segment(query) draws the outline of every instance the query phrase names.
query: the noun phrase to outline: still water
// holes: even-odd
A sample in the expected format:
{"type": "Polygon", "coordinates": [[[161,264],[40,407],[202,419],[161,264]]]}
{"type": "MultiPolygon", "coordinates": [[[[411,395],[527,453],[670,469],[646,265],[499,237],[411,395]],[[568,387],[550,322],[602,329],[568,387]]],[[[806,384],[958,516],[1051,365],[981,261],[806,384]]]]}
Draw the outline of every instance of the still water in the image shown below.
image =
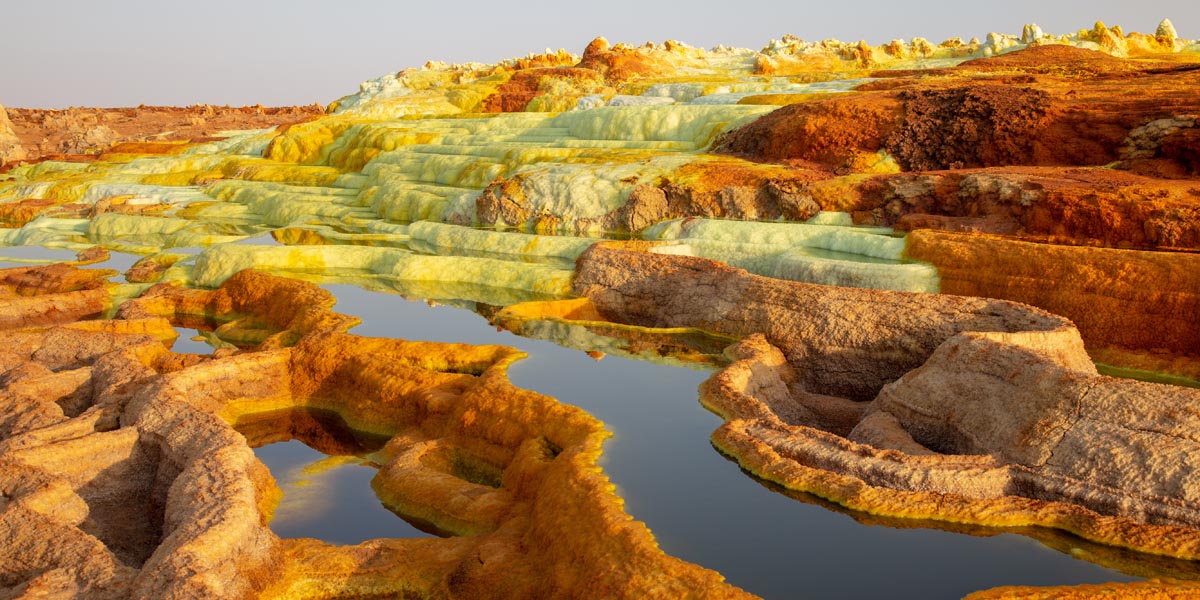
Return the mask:
{"type": "MultiPolygon", "coordinates": [[[[625,500],[628,512],[649,525],[665,552],[719,571],[732,583],[767,598],[863,598],[909,596],[955,599],[969,592],[1001,585],[1048,585],[1131,580],[1135,577],[1070,556],[1102,551],[1079,540],[1037,531],[1061,552],[1024,535],[978,529],[972,536],[901,521],[883,525],[864,515],[829,509],[812,498],[783,494],[748,476],[711,446],[708,437],[721,421],[698,404],[696,388],[710,373],[609,356],[597,361],[583,352],[497,330],[476,313],[448,306],[437,306],[346,285],[324,286],[338,296],[337,311],[360,317],[364,323],[351,331],[360,335],[449,342],[494,343],[516,346],[530,355],[510,368],[512,382],[582,408],[604,421],[615,436],[606,445],[601,464],[625,500]]],[[[335,469],[337,502],[328,503],[332,512],[306,523],[280,522],[272,525],[280,535],[317,537],[342,544],[383,536],[424,535],[390,513],[332,506],[344,502],[358,508],[376,501],[367,482],[370,472],[342,474],[339,469],[371,469],[351,460],[335,469]],[[410,534],[392,533],[391,526],[406,527],[410,534]]],[[[263,446],[257,452],[277,476],[324,457],[296,442],[263,446]]],[[[1189,563],[1171,568],[1191,569],[1189,563]]]]}
{"type": "Polygon", "coordinates": [[[369,487],[378,469],[357,456],[328,456],[307,446],[298,439],[266,445],[256,449],[256,455],[269,466],[286,500],[278,507],[271,522],[271,529],[280,537],[312,537],[336,544],[354,544],[373,538],[427,537],[431,536],[393,514],[380,503],[369,487]]]}

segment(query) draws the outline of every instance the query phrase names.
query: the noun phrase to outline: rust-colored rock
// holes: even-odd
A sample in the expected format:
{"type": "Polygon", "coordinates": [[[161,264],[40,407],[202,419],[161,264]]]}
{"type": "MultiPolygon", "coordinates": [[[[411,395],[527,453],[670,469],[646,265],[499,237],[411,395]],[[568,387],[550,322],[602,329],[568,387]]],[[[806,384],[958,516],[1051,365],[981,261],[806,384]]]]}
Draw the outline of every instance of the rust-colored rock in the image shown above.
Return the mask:
{"type": "Polygon", "coordinates": [[[1044,167],[1008,167],[834,178],[811,182],[806,190],[822,209],[852,212],[859,224],[892,226],[900,230],[939,229],[1013,235],[1029,240],[1065,244],[1150,249],[1200,249],[1200,183],[1192,180],[1165,180],[1106,169],[1064,169],[1044,167]]]}
{"type": "Polygon", "coordinates": [[[982,85],[966,88],[903,91],[898,95],[905,112],[903,125],[888,136],[884,146],[907,170],[932,170],[1014,164],[1035,164],[1035,132],[1045,127],[1049,121],[1050,95],[1044,91],[1013,86],[982,85]]]}
{"type": "Polygon", "coordinates": [[[171,154],[183,150],[178,144],[165,144],[171,141],[206,141],[211,135],[222,131],[265,128],[302,120],[324,113],[324,109],[316,105],[296,107],[221,107],[208,105],[186,107],[80,108],[57,110],[7,108],[14,132],[24,149],[25,159],[54,156],[96,154],[100,153],[171,154]]]}
{"type": "Polygon", "coordinates": [[[482,108],[483,112],[523,112],[532,99],[546,93],[546,89],[556,84],[565,85],[581,94],[590,93],[593,89],[603,85],[603,76],[597,71],[586,68],[560,67],[556,68],[536,68],[521,70],[514,73],[509,81],[498,86],[496,93],[485,99],[482,108]]]}
{"type": "Polygon", "coordinates": [[[622,44],[611,46],[607,40],[601,37],[595,39],[586,47],[578,67],[599,72],[611,83],[615,84],[642,77],[669,75],[674,69],[668,50],[637,48],[622,44]]]}
{"type": "Polygon", "coordinates": [[[902,124],[903,106],[899,99],[886,94],[866,93],[847,98],[837,97],[785,106],[729,133],[715,145],[715,151],[743,155],[756,160],[779,162],[791,160],[805,160],[842,168],[859,154],[876,152],[883,148],[886,140],[902,124]]]}
{"type": "MultiPolygon", "coordinates": [[[[950,69],[915,72],[882,71],[885,81],[864,84],[853,97],[819,99],[782,108],[730,134],[717,150],[773,161],[797,159],[836,163],[852,153],[889,150],[907,170],[1018,165],[1102,165],[1120,159],[1130,135],[1150,122],[1178,118],[1188,122],[1200,113],[1200,101],[1188,91],[1200,84],[1200,69],[1189,63],[1124,60],[1093,51],[1050,45],[1036,46],[992,58],[974,60],[950,69]],[[861,132],[853,131],[847,116],[866,124],[861,132]]],[[[1191,156],[1178,150],[1161,151],[1158,139],[1149,149],[1152,156],[1191,156]]],[[[1172,142],[1194,148],[1187,132],[1172,142]]],[[[1194,172],[1194,161],[1183,167],[1194,172]]]]}

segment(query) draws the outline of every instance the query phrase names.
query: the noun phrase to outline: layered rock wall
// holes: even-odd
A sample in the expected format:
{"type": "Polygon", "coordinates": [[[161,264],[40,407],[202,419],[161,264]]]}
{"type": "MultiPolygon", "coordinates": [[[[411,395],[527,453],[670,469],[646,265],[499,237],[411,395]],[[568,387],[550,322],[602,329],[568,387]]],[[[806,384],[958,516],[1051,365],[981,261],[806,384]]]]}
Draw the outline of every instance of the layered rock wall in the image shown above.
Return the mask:
{"type": "MultiPolygon", "coordinates": [[[[1097,357],[1119,357],[1121,353],[1143,354],[1142,360],[1130,355],[1119,363],[1153,366],[1156,353],[1162,367],[1170,360],[1196,362],[1200,356],[1200,298],[1195,291],[1200,289],[1200,255],[1179,254],[1037,244],[991,236],[955,234],[931,231],[917,231],[908,235],[906,255],[936,265],[944,294],[1001,298],[1033,305],[1070,318],[1097,357]],[[1162,282],[1173,282],[1165,290],[1162,282]]],[[[1170,370],[1195,376],[1198,372],[1181,364],[1170,370]]]]}

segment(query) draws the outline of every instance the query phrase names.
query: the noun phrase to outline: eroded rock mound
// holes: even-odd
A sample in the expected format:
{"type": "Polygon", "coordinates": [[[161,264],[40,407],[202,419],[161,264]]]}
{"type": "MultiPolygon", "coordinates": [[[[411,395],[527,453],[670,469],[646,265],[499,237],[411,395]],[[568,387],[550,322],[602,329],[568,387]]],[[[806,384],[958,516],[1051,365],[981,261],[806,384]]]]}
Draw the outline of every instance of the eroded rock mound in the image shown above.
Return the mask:
{"type": "MultiPolygon", "coordinates": [[[[1166,119],[1186,131],[1200,107],[1186,90],[1194,88],[1200,73],[1195,64],[1122,60],[1100,52],[1054,45],[1038,45],[999,56],[965,62],[955,68],[920,71],[881,71],[874,74],[886,78],[861,85],[851,98],[830,97],[785,107],[729,134],[716,150],[768,161],[806,160],[841,166],[852,154],[885,150],[893,154],[905,169],[916,170],[1023,165],[1103,165],[1122,158],[1129,159],[1130,136],[1142,139],[1147,124],[1166,119]],[[861,133],[846,127],[850,121],[863,126],[861,133]],[[890,105],[892,118],[879,110],[890,105]]],[[[1162,144],[1156,137],[1141,153],[1162,159],[1179,153],[1161,151],[1162,144]]],[[[1148,170],[1147,165],[1130,164],[1130,168],[1148,170]]],[[[1170,129],[1164,121],[1159,130],[1170,129]]]]}
{"type": "Polygon", "coordinates": [[[749,338],[730,350],[736,362],[703,385],[701,402],[728,420],[714,435],[714,443],[755,474],[791,489],[810,492],[855,509],[877,514],[1004,526],[1036,525],[1059,528],[1102,543],[1189,559],[1200,557],[1200,490],[1191,476],[1198,440],[1192,433],[1200,391],[1099,376],[1071,322],[1021,304],[957,297],[823,287],[759,277],[703,259],[663,255],[600,244],[581,257],[575,290],[591,299],[600,314],[615,321],[654,327],[690,326],[749,338]]]}
{"type": "Polygon", "coordinates": [[[821,286],[762,277],[703,258],[618,250],[599,245],[582,255],[574,284],[575,293],[590,298],[602,315],[614,321],[654,327],[693,327],[737,337],[761,332],[773,344],[783,349],[807,386],[822,393],[862,400],[872,399],[883,386],[922,364],[945,339],[961,331],[1004,331],[1049,330],[1068,325],[1064,319],[1039,311],[1022,309],[1010,303],[988,299],[940,295],[920,296],[922,303],[907,300],[912,297],[895,292],[821,286]],[[806,320],[793,315],[810,312],[825,316],[806,320]]]}
{"type": "Polygon", "coordinates": [[[903,121],[903,105],[897,98],[876,94],[864,94],[849,98],[834,97],[823,101],[805,102],[782,107],[728,134],[716,144],[714,151],[748,156],[756,160],[775,162],[796,159],[838,166],[849,163],[859,154],[878,152],[903,121]]]}
{"type": "Polygon", "coordinates": [[[1049,121],[1050,95],[1043,91],[1012,86],[980,86],[971,88],[904,91],[899,96],[905,111],[903,126],[890,134],[884,145],[907,170],[932,170],[1033,163],[1037,132],[1049,121]]]}

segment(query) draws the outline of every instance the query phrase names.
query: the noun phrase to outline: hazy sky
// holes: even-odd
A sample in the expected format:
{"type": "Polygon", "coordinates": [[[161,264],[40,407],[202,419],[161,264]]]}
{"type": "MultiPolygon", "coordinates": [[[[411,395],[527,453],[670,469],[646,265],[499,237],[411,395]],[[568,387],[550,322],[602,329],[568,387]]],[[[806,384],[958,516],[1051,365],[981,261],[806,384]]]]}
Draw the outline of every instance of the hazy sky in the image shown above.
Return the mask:
{"type": "Polygon", "coordinates": [[[1090,26],[1097,20],[1132,31],[1152,32],[1163,17],[1171,18],[1182,38],[1200,38],[1200,0],[1032,0],[936,2],[924,0],[854,0],[743,2],[696,0],[658,4],[647,0],[571,0],[523,2],[425,0],[417,3],[356,0],[125,0],[3,0],[0,17],[0,104],[19,107],[130,106],[141,104],[322,104],[356,91],[358,82],[430,60],[490,62],[548,48],[580,52],[591,39],[602,34],[614,43],[677,40],[705,48],[719,44],[758,48],[788,32],[808,40],[832,38],[880,43],[896,38],[926,37],[935,43],[950,37],[983,37],[989,30],[1019,34],[1024,22],[1037,22],[1046,32],[1063,33],[1090,26]]]}

